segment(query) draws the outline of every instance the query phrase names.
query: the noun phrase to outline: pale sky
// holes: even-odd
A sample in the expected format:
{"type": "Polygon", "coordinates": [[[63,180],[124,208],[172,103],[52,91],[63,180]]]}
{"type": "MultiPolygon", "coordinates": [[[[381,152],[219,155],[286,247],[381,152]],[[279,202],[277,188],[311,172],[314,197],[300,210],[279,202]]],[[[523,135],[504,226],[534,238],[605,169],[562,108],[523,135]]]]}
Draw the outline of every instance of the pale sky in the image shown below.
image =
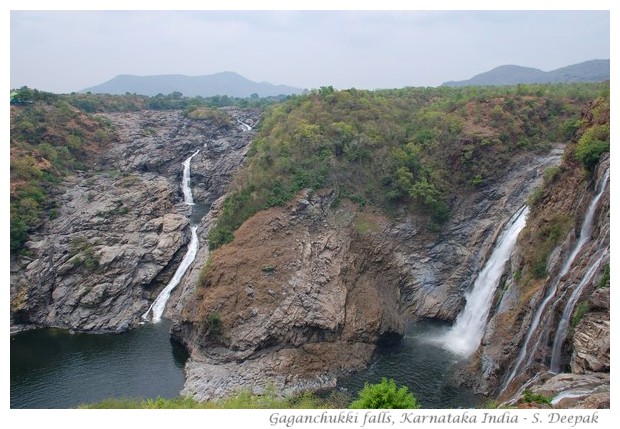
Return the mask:
{"type": "Polygon", "coordinates": [[[547,71],[588,60],[610,58],[610,11],[604,11],[222,11],[10,11],[10,88],[25,86],[60,93],[76,91],[102,83],[120,74],[145,75],[171,74],[204,75],[225,71],[234,71],[252,80],[309,88],[330,85],[340,89],[355,87],[360,89],[393,88],[408,86],[436,86],[450,80],[463,80],[501,65],[512,64],[538,68],[547,71]]]}

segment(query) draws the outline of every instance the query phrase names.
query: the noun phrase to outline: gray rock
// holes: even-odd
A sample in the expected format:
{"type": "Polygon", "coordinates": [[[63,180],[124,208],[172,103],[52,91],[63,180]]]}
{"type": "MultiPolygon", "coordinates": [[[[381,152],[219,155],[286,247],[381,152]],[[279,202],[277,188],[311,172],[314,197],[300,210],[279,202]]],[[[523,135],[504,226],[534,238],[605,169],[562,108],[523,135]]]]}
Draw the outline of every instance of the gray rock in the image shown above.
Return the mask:
{"type": "Polygon", "coordinates": [[[609,374],[597,373],[592,374],[559,374],[547,380],[542,384],[531,388],[532,393],[542,395],[552,400],[551,403],[554,408],[609,408],[609,386],[610,378],[609,374]]]}
{"type": "Polygon", "coordinates": [[[576,327],[573,339],[573,352],[571,360],[571,367],[573,372],[577,374],[583,374],[589,372],[608,372],[610,369],[610,322],[608,313],[600,313],[599,312],[586,314],[576,327]]]}
{"type": "MultiPolygon", "coordinates": [[[[195,200],[210,203],[224,194],[226,186],[248,149],[253,132],[215,127],[207,121],[193,121],[184,117],[181,111],[142,111],[105,114],[115,125],[118,138],[97,160],[95,169],[67,179],[56,219],[45,223],[41,229],[33,234],[29,243],[30,258],[16,258],[11,265],[11,320],[94,332],[118,332],[137,326],[141,315],[176,268],[189,237],[187,206],[182,204],[181,186],[182,162],[197,149],[202,149],[192,162],[192,179],[195,200]]],[[[230,115],[258,119],[258,110],[228,109],[230,115]]]]}

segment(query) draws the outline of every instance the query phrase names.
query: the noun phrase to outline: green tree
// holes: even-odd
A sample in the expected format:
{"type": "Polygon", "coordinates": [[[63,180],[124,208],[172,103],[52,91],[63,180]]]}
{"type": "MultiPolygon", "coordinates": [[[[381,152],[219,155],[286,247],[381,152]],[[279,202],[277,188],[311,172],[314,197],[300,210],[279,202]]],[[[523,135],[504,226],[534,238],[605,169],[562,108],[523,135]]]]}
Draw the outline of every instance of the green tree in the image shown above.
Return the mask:
{"type": "Polygon", "coordinates": [[[420,407],[412,393],[408,392],[408,387],[404,386],[398,388],[394,380],[383,378],[381,382],[376,384],[370,384],[366,383],[364,387],[359,393],[359,398],[351,403],[350,408],[355,409],[416,409],[420,407]]]}

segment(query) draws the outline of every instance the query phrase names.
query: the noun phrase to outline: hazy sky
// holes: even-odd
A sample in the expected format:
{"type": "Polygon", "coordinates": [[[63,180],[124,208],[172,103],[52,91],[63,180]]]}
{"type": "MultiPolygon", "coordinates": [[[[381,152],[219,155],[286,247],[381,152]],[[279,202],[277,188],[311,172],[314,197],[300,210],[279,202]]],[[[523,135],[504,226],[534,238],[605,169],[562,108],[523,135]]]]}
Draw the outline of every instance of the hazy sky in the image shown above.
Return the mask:
{"type": "Polygon", "coordinates": [[[147,75],[168,74],[204,75],[225,71],[234,71],[252,80],[310,88],[329,84],[342,89],[353,87],[367,89],[410,86],[435,86],[449,80],[462,80],[500,65],[511,64],[535,67],[546,71],[587,60],[610,58],[610,13],[606,11],[333,11],[10,11],[10,83],[12,88],[26,86],[54,92],[72,92],[104,82],[119,74],[147,75]]]}

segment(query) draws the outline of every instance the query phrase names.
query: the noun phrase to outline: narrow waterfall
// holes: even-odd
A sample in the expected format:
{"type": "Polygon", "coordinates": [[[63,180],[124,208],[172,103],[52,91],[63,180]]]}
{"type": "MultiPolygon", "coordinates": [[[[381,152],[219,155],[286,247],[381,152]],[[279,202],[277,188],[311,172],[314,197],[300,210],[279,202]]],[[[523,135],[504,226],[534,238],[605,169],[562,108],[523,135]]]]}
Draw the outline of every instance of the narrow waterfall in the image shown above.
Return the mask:
{"type": "Polygon", "coordinates": [[[591,282],[592,278],[600,266],[600,265],[606,254],[605,250],[602,253],[590,267],[579,284],[572,293],[568,300],[557,328],[553,344],[550,368],[551,372],[558,373],[560,370],[562,346],[568,330],[570,318],[583,289],[587,285],[591,282]]]}
{"type": "Polygon", "coordinates": [[[548,291],[543,301],[537,310],[531,322],[527,335],[520,352],[516,360],[512,371],[503,383],[502,388],[506,387],[514,378],[521,369],[527,356],[527,364],[531,363],[535,350],[538,348],[541,338],[540,332],[532,348],[528,347],[541,322],[541,317],[549,313],[545,311],[547,306],[555,297],[560,280],[568,273],[575,259],[587,241],[590,239],[596,210],[599,201],[606,188],[606,185],[609,179],[609,170],[607,170],[601,182],[600,189],[596,196],[592,199],[585,216],[581,229],[579,238],[573,250],[559,272],[548,291]]]}
{"type": "MultiPolygon", "coordinates": [[[[147,320],[150,312],[152,311],[151,317],[151,321],[155,323],[160,321],[167,302],[173,289],[179,284],[185,273],[194,260],[198,250],[197,224],[191,227],[191,239],[186,253],[170,281],[166,286],[159,294],[147,311],[143,314],[142,318],[147,320]]],[[[189,205],[194,205],[193,197],[190,184],[190,165],[192,158],[198,154],[201,150],[198,150],[183,162],[183,167],[182,189],[184,196],[184,202],[189,205]]]]}
{"type": "Polygon", "coordinates": [[[457,354],[468,356],[477,349],[483,336],[491,306],[493,296],[498,285],[506,264],[514,248],[519,234],[525,225],[529,209],[526,205],[519,209],[508,222],[499,238],[491,255],[476,279],[473,287],[466,297],[466,306],[457,318],[452,328],[442,337],[438,339],[443,347],[457,354]]]}
{"type": "Polygon", "coordinates": [[[252,127],[244,122],[238,119],[237,120],[237,121],[243,128],[245,132],[247,132],[252,130],[252,127]]]}
{"type": "Polygon", "coordinates": [[[188,250],[173,277],[168,284],[160,293],[150,307],[141,318],[146,319],[152,310],[151,321],[155,323],[160,321],[167,302],[173,289],[179,284],[185,273],[194,260],[196,256],[198,248],[197,225],[191,227],[191,240],[188,246],[188,250]]]}
{"type": "Polygon", "coordinates": [[[197,151],[184,161],[182,164],[184,168],[183,169],[182,184],[181,184],[184,197],[184,202],[189,205],[194,205],[193,196],[191,191],[190,182],[190,178],[191,174],[190,169],[190,165],[192,158],[198,154],[201,150],[197,150],[197,151]]]}

